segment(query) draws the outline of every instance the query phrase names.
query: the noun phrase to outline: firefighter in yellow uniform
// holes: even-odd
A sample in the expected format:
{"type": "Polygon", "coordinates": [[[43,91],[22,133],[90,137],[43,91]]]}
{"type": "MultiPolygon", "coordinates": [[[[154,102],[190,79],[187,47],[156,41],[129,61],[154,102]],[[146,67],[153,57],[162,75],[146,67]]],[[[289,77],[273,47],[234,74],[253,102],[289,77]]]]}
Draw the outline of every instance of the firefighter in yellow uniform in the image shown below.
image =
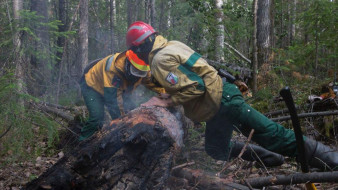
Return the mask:
{"type": "MultiPolygon", "coordinates": [[[[244,85],[239,83],[238,86],[228,81],[222,80],[217,71],[211,66],[196,52],[186,45],[178,41],[169,41],[156,33],[154,29],[149,25],[143,22],[137,21],[129,26],[126,37],[127,47],[132,50],[142,59],[150,64],[151,72],[154,77],[170,96],[166,99],[155,97],[151,98],[148,102],[142,105],[149,106],[160,106],[167,107],[175,105],[183,105],[186,116],[195,121],[206,121],[205,148],[206,152],[212,157],[218,160],[228,160],[232,145],[230,142],[234,125],[245,135],[248,136],[252,128],[255,130],[252,140],[268,150],[287,156],[294,157],[298,155],[295,135],[293,131],[285,128],[279,124],[272,121],[257,111],[245,102],[239,89],[244,85]]],[[[304,136],[306,153],[310,166],[323,169],[328,168],[338,170],[338,152],[334,151],[329,147],[308,138],[304,136]]],[[[262,151],[263,157],[268,152],[262,151]]]]}
{"type": "Polygon", "coordinates": [[[81,130],[80,140],[84,140],[94,134],[97,130],[101,128],[104,120],[104,104],[108,108],[108,112],[113,120],[124,114],[124,104],[123,99],[125,94],[130,94],[138,85],[142,84],[153,91],[159,93],[165,93],[164,89],[156,85],[152,82],[149,65],[137,57],[137,56],[133,51],[129,50],[122,53],[117,53],[113,55],[110,55],[100,60],[94,61],[85,69],[84,74],[81,80],[81,91],[85,102],[89,112],[89,118],[81,130]]]}

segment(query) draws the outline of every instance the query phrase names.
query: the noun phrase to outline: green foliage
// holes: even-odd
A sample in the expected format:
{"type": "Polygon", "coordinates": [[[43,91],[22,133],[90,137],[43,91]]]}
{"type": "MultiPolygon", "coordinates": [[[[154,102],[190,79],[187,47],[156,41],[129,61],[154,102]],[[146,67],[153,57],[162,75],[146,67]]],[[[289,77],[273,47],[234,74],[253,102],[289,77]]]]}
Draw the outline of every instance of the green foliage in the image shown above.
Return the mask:
{"type": "Polygon", "coordinates": [[[17,90],[16,81],[12,73],[8,73],[0,77],[0,134],[4,135],[0,140],[0,156],[6,158],[6,161],[13,161],[36,157],[38,155],[53,152],[53,145],[58,139],[57,124],[52,120],[48,118],[42,113],[35,111],[32,108],[26,109],[20,105],[20,99],[26,99],[27,102],[33,102],[36,100],[29,95],[19,94],[17,90]]]}
{"type": "Polygon", "coordinates": [[[302,12],[298,12],[296,24],[304,31],[302,38],[296,38],[294,44],[286,49],[282,59],[287,60],[293,60],[294,64],[293,70],[300,72],[303,74],[312,74],[322,78],[327,76],[327,71],[330,69],[336,70],[334,64],[337,59],[338,54],[336,46],[336,42],[338,39],[338,34],[336,30],[338,14],[337,16],[338,3],[334,2],[317,0],[307,2],[307,8],[302,12]]]}
{"type": "Polygon", "coordinates": [[[22,18],[17,30],[23,32],[27,35],[25,43],[25,47],[22,52],[27,56],[35,56],[36,58],[45,59],[52,62],[48,65],[51,70],[53,66],[56,62],[62,58],[56,56],[56,52],[62,52],[63,47],[59,47],[56,43],[49,43],[50,49],[44,48],[36,48],[36,44],[42,47],[48,47],[37,34],[38,34],[39,30],[47,30],[48,36],[50,42],[55,42],[58,37],[67,37],[75,34],[75,31],[71,31],[61,32],[58,30],[61,25],[64,25],[58,20],[51,20],[47,22],[42,22],[44,17],[39,15],[34,11],[27,10],[23,10],[19,13],[22,18]]]}

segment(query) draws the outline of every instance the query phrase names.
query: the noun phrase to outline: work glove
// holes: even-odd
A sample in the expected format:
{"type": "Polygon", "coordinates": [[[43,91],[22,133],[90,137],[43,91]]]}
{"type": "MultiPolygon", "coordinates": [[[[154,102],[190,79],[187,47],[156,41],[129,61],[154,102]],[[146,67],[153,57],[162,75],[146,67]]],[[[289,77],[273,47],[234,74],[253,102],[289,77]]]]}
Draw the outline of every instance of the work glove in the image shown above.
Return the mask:
{"type": "Polygon", "coordinates": [[[243,96],[247,94],[249,90],[248,86],[243,82],[239,80],[235,80],[237,81],[234,81],[234,83],[239,89],[243,96]]]}

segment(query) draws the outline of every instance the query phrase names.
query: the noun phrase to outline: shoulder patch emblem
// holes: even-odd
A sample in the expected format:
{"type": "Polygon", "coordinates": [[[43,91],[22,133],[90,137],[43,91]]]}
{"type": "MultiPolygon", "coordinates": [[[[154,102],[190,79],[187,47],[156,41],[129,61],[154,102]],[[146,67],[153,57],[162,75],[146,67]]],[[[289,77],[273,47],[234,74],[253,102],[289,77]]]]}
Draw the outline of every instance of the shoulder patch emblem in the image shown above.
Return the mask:
{"type": "Polygon", "coordinates": [[[166,79],[170,84],[174,85],[178,83],[178,77],[174,74],[170,72],[166,78],[166,79]]]}

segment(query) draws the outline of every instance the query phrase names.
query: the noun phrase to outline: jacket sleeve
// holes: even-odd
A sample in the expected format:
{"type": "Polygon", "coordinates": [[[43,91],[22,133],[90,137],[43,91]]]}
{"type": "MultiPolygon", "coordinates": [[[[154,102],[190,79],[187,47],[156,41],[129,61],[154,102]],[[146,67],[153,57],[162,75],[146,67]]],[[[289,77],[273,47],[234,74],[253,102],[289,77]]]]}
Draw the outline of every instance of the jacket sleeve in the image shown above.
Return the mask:
{"type": "Polygon", "coordinates": [[[161,94],[166,93],[165,89],[159,84],[155,84],[157,83],[153,82],[152,77],[150,72],[149,71],[146,77],[142,79],[142,84],[148,88],[149,89],[156,93],[161,94]]]}
{"type": "Polygon", "coordinates": [[[170,95],[175,105],[183,104],[195,98],[197,98],[203,95],[205,91],[205,85],[202,77],[195,72],[199,70],[199,68],[192,69],[192,68],[185,65],[180,62],[182,61],[173,56],[169,55],[158,55],[161,57],[154,58],[152,66],[154,64],[153,74],[154,76],[170,95]]]}

